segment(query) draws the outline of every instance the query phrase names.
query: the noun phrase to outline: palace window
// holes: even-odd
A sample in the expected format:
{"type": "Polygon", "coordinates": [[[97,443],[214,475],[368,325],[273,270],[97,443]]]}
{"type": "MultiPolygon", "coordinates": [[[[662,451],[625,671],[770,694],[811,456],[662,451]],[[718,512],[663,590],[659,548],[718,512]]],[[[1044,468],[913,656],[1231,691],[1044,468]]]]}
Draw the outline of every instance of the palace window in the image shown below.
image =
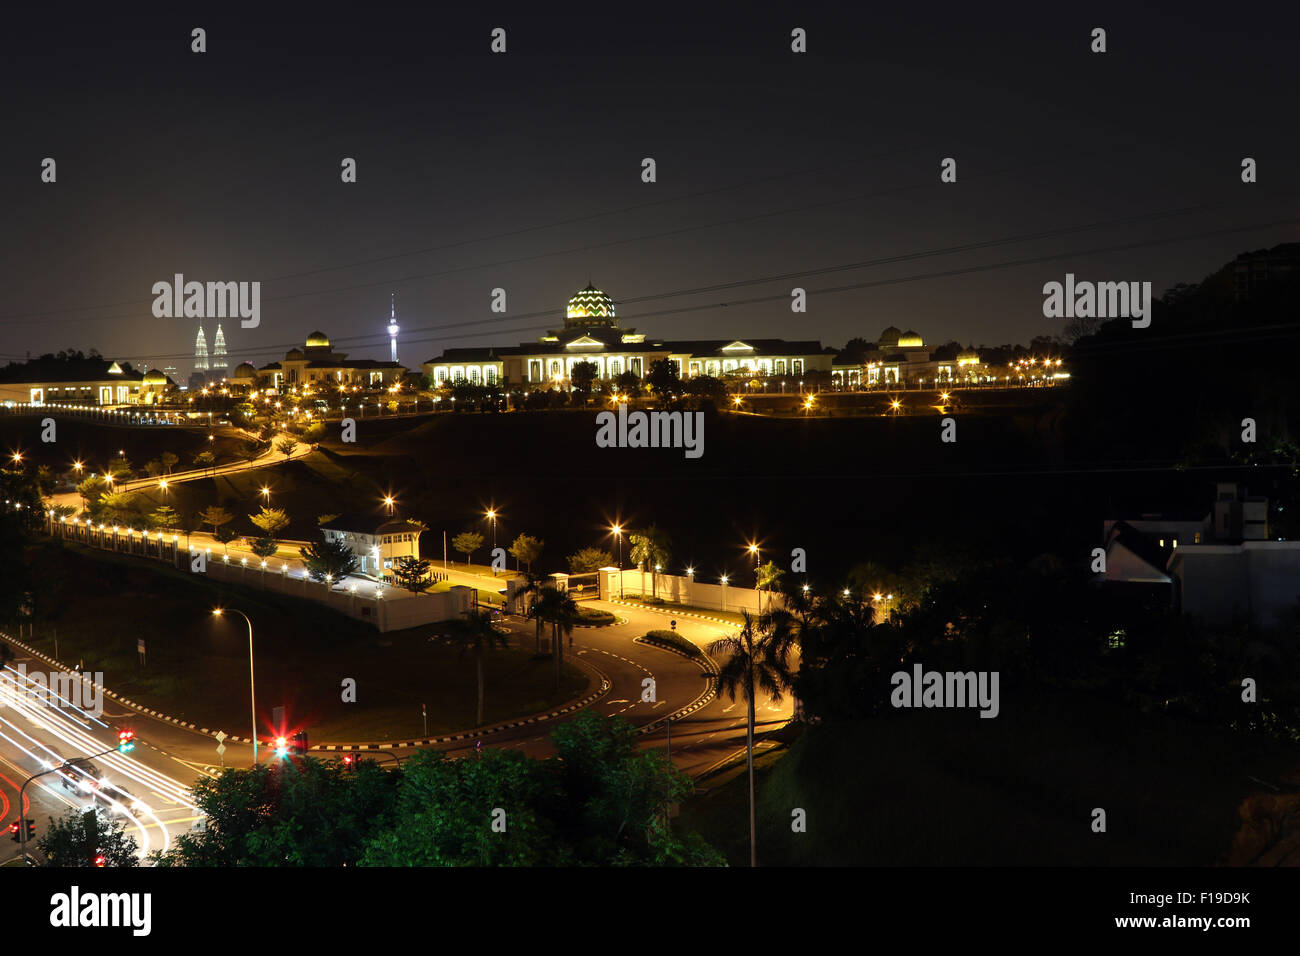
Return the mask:
{"type": "Polygon", "coordinates": [[[792,374],[799,375],[803,374],[804,370],[804,361],[801,359],[793,359],[791,365],[791,370],[792,374]]]}
{"type": "Polygon", "coordinates": [[[609,377],[613,378],[619,376],[622,371],[622,363],[620,359],[613,358],[610,359],[608,364],[609,370],[609,377]]]}
{"type": "Polygon", "coordinates": [[[697,361],[689,362],[689,372],[692,378],[701,374],[701,363],[697,361]]]}
{"type": "Polygon", "coordinates": [[[776,374],[786,374],[787,368],[787,364],[785,359],[777,359],[775,362],[775,370],[776,374]]]}
{"type": "Polygon", "coordinates": [[[530,360],[529,365],[529,382],[539,382],[542,378],[542,364],[540,360],[530,360]]]}
{"type": "Polygon", "coordinates": [[[642,361],[638,356],[629,360],[629,370],[638,377],[642,377],[642,361]]]}

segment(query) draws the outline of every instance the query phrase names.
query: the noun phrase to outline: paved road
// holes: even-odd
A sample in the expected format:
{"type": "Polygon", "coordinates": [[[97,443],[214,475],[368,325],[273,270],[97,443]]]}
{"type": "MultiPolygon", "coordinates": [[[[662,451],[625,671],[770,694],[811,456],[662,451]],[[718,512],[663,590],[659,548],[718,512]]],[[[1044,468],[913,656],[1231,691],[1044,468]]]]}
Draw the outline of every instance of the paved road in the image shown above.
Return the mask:
{"type": "MultiPolygon", "coordinates": [[[[108,753],[90,760],[97,777],[76,769],[66,783],[59,773],[43,775],[26,786],[26,816],[35,820],[37,838],[48,832],[50,816],[60,817],[70,808],[85,808],[95,802],[128,822],[128,832],[136,840],[142,854],[167,848],[178,834],[188,831],[196,819],[188,788],[202,771],[141,741],[130,754],[108,753]]],[[[19,791],[25,779],[42,770],[62,765],[65,760],[97,754],[117,746],[119,729],[137,729],[137,717],[105,697],[102,713],[95,713],[88,699],[61,697],[49,702],[30,693],[32,672],[45,672],[45,664],[19,652],[16,661],[0,670],[0,691],[5,706],[0,707],[0,803],[6,826],[17,818],[19,791]],[[27,672],[21,675],[15,664],[26,663],[27,672]]],[[[0,862],[18,856],[18,844],[7,844],[0,851],[0,862]]]]}

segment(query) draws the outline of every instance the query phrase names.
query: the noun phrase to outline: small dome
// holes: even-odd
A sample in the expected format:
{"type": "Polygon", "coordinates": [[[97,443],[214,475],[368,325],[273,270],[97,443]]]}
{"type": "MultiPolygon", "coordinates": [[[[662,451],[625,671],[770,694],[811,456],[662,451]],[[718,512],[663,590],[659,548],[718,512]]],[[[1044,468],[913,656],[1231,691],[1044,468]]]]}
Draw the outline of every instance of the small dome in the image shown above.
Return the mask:
{"type": "Polygon", "coordinates": [[[231,378],[238,379],[251,379],[256,377],[256,368],[251,363],[243,362],[236,367],[231,378]]]}
{"type": "Polygon", "coordinates": [[[897,327],[891,326],[883,330],[877,342],[883,347],[897,345],[902,334],[897,327]]]}
{"type": "Polygon", "coordinates": [[[313,332],[307,337],[305,345],[309,348],[330,348],[331,344],[327,336],[322,332],[318,330],[313,332]]]}
{"type": "Polygon", "coordinates": [[[920,336],[914,331],[908,330],[899,337],[897,344],[901,347],[922,347],[924,344],[920,336]]]}
{"type": "Polygon", "coordinates": [[[615,317],[615,310],[612,298],[589,283],[587,287],[574,295],[568,302],[566,313],[566,325],[609,325],[615,317]]]}

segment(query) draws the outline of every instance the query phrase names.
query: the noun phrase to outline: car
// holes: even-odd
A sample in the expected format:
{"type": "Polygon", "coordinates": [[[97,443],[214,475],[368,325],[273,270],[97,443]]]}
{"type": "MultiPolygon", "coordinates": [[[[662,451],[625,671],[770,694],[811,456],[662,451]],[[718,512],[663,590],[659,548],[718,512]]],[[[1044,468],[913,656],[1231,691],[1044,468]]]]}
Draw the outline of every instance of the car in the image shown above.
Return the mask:
{"type": "Polygon", "coordinates": [[[103,776],[96,766],[87,762],[78,763],[62,767],[58,771],[61,786],[66,790],[92,795],[99,790],[103,776]]]}

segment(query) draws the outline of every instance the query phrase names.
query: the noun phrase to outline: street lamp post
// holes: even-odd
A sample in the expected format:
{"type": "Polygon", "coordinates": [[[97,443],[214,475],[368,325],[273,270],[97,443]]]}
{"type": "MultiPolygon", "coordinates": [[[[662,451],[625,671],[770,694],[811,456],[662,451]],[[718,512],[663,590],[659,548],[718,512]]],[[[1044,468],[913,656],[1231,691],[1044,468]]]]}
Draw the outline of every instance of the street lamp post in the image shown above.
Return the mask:
{"type": "Polygon", "coordinates": [[[245,620],[248,629],[249,649],[250,684],[250,704],[252,723],[253,757],[253,765],[257,766],[258,754],[257,721],[256,716],[254,672],[253,645],[253,633],[251,621],[246,614],[236,609],[213,608],[213,615],[220,618],[226,610],[237,614],[245,620]]]}
{"type": "Polygon", "coordinates": [[[623,600],[623,580],[622,557],[621,540],[622,530],[620,526],[616,524],[611,528],[612,532],[616,537],[618,544],[618,564],[620,592],[620,600],[623,600]]]}
{"type": "MultiPolygon", "coordinates": [[[[491,521],[492,531],[492,547],[494,553],[497,547],[496,526],[496,521],[497,515],[494,508],[490,508],[486,513],[486,517],[491,521]]],[[[493,565],[493,574],[496,578],[496,572],[495,565],[493,565]]]]}

